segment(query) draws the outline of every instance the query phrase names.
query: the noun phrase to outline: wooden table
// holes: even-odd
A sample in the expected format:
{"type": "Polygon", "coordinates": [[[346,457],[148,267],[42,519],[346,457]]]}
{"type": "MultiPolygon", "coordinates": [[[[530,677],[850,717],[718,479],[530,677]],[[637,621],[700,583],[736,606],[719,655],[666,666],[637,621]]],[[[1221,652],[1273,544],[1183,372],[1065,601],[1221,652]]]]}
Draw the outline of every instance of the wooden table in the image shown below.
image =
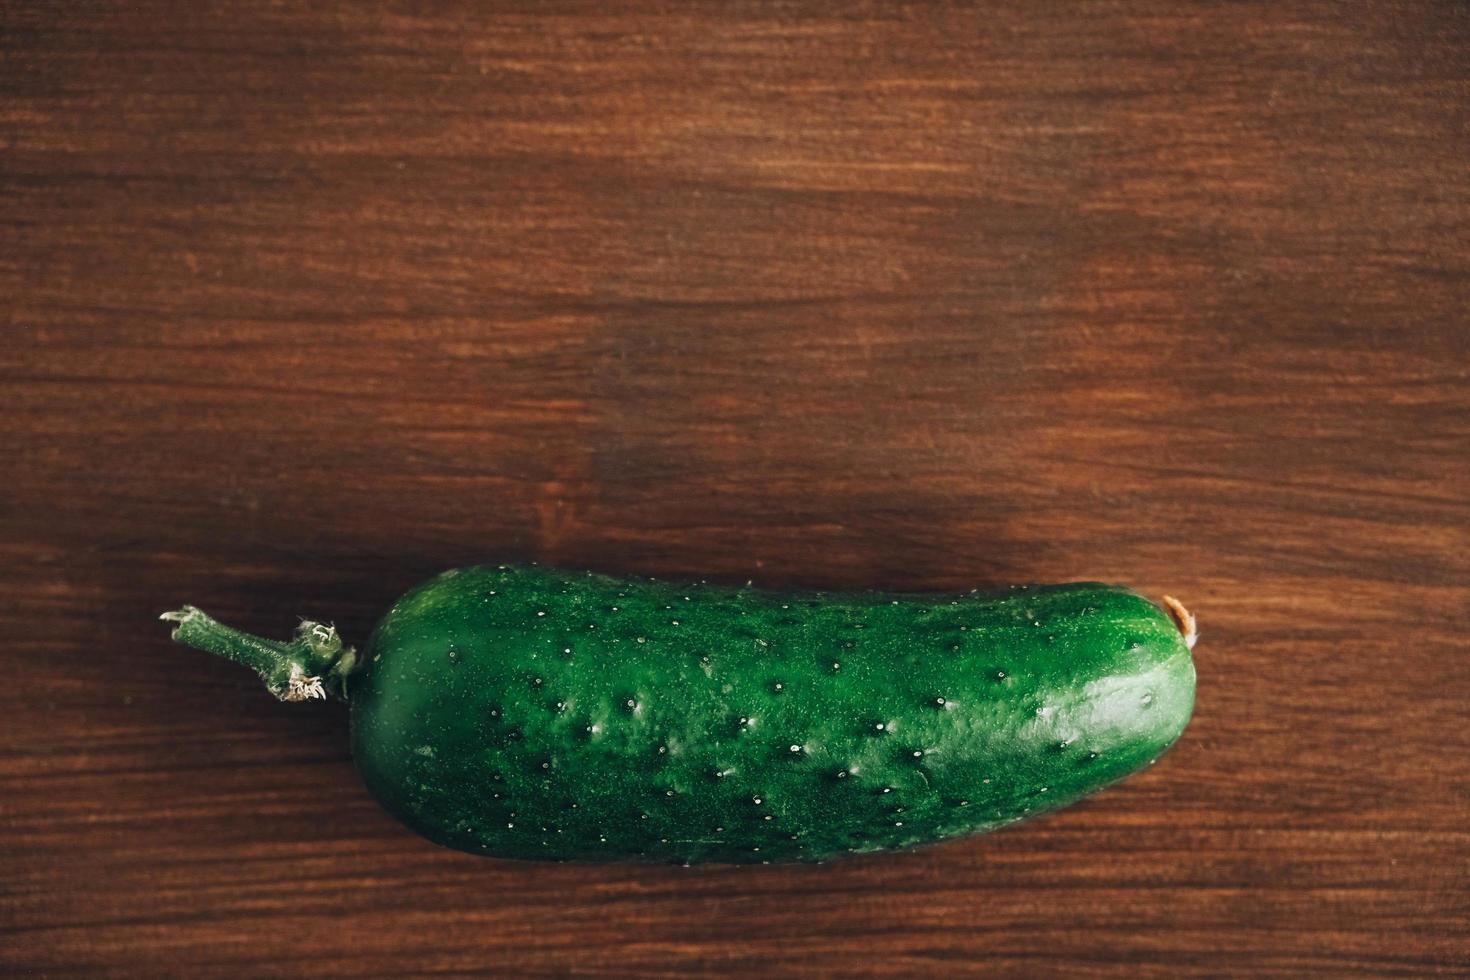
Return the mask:
{"type": "Polygon", "coordinates": [[[72,3],[0,6],[0,662],[0,972],[158,976],[598,975],[1387,975],[1470,972],[1470,648],[1470,327],[1466,108],[1470,93],[1470,8],[1462,3],[1021,3],[72,3]],[[350,768],[342,708],[276,704],[247,672],[169,644],[157,613],[188,600],[259,633],[285,634],[303,614],[332,619],[358,643],[397,593],[442,567],[500,558],[777,586],[961,588],[1014,581],[1100,578],[1185,597],[1202,617],[1197,717],[1160,765],[1072,809],[985,838],[818,867],[551,867],[469,858],[421,842],[377,809],[350,768]]]}

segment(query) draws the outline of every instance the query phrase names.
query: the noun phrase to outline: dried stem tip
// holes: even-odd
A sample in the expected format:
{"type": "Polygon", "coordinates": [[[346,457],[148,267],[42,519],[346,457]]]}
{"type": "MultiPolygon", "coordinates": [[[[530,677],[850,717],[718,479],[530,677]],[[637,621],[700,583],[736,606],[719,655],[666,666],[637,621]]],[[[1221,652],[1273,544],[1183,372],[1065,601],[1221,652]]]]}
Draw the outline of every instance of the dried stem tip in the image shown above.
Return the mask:
{"type": "Polygon", "coordinates": [[[1195,616],[1177,599],[1171,596],[1165,595],[1162,599],[1162,603],[1175,622],[1183,636],[1186,647],[1193,649],[1198,636],[1197,622],[1195,616]]]}

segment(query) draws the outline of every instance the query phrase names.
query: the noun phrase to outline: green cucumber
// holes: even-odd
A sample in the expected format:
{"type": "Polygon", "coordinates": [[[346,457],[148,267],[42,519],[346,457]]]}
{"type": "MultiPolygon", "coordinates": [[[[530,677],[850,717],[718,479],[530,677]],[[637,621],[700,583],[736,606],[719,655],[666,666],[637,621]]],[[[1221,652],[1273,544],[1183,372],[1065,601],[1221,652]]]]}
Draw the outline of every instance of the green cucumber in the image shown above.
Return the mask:
{"type": "Polygon", "coordinates": [[[331,628],[304,622],[293,642],[277,643],[238,633],[191,607],[170,614],[176,640],[254,666],[275,694],[291,701],[336,694],[350,701],[353,754],[366,785],[385,808],[430,840],[461,850],[507,858],[697,862],[819,861],[847,854],[906,847],[988,830],[1065,805],[1151,763],[1181,735],[1194,705],[1193,620],[1171,599],[1167,611],[1128,589],[1094,583],[1017,587],[1002,593],[935,594],[776,592],[501,565],[452,570],[409,592],[382,619],[361,656],[343,645],[331,628]]]}

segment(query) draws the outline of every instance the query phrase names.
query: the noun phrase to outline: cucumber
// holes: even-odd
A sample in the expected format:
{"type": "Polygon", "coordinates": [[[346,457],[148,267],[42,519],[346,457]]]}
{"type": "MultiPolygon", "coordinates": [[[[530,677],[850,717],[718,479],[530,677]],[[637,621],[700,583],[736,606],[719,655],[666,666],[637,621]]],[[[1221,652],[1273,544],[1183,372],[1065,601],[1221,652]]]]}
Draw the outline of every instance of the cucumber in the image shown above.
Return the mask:
{"type": "Polygon", "coordinates": [[[505,858],[698,862],[820,861],[843,855],[907,847],[984,831],[1066,805],[1154,761],[1183,731],[1194,705],[1193,620],[1171,599],[1169,612],[1125,588],[1093,583],[1016,587],[1002,593],[935,594],[774,592],[503,565],[452,570],[404,595],[382,619],[361,656],[344,646],[331,628],[308,622],[286,644],[262,640],[223,626],[191,606],[169,615],[177,640],[253,666],[276,695],[292,701],[337,694],[350,702],[353,754],[365,784],[384,807],[420,834],[447,847],[505,858]]]}

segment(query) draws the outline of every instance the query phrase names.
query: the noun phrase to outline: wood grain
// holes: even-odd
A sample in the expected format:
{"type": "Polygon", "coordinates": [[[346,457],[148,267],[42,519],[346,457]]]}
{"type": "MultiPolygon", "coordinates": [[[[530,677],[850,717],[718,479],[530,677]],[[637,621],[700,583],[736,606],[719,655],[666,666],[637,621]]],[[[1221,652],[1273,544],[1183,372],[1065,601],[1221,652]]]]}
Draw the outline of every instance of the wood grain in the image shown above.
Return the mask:
{"type": "Polygon", "coordinates": [[[1314,3],[193,3],[144,0],[0,5],[0,665],[0,971],[48,976],[751,975],[1381,976],[1470,972],[1470,663],[1464,633],[1470,606],[1470,175],[1466,175],[1470,8],[1460,2],[1314,3]],[[358,641],[397,593],[441,567],[499,557],[776,585],[963,588],[1015,580],[1111,579],[1184,597],[1201,617],[1198,715],[1182,743],[1152,770],[1073,809],[981,839],[815,868],[544,867],[462,857],[419,841],[376,809],[351,771],[342,709],[274,704],[247,673],[169,645],[155,614],[187,599],[259,632],[283,633],[304,613],[331,619],[358,641]]]}

